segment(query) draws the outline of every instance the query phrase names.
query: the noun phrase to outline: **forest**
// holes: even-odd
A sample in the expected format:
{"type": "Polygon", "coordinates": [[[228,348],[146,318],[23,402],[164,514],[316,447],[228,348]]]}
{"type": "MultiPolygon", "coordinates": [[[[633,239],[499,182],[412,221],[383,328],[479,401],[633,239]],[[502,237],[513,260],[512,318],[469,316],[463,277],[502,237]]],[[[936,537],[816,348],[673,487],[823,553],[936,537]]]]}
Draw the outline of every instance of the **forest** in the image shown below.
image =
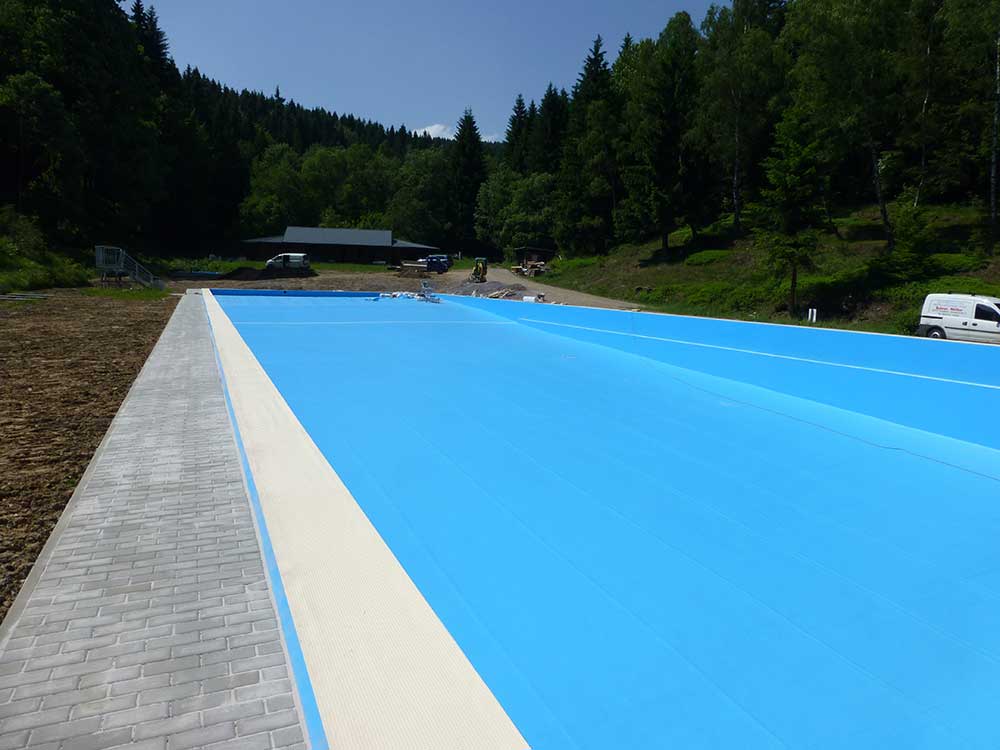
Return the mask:
{"type": "Polygon", "coordinates": [[[504,144],[483,143],[472,111],[461,113],[453,140],[443,140],[324,109],[307,109],[276,92],[236,91],[193,68],[177,70],[154,7],[103,0],[0,0],[0,235],[0,264],[15,254],[13,237],[43,237],[46,247],[84,248],[98,242],[133,245],[152,255],[232,254],[239,239],[280,232],[286,224],[388,228],[407,239],[457,251],[511,254],[520,246],[550,247],[566,260],[605,257],[621,246],[646,246],[656,262],[680,262],[708,248],[754,247],[758,260],[791,285],[790,307],[796,307],[795,278],[815,265],[830,237],[844,239],[844,217],[869,205],[873,211],[863,275],[868,286],[921,278],[931,272],[927,258],[943,249],[933,227],[933,206],[957,206],[965,221],[962,240],[981,257],[991,257],[997,237],[997,150],[1000,119],[1000,0],[739,0],[711,7],[699,25],[685,11],[672,15],[656,38],[627,38],[612,52],[597,35],[570,90],[555,86],[539,71],[539,91],[515,95],[504,144]]]}

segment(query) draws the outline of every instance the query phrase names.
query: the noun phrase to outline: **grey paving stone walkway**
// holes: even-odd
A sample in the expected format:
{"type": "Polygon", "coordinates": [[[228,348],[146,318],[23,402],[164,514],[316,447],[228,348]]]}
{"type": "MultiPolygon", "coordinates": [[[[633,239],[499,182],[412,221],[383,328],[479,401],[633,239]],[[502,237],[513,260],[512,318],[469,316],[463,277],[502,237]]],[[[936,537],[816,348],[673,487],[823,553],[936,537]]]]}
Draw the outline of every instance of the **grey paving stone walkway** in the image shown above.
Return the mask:
{"type": "Polygon", "coordinates": [[[124,745],[141,750],[179,750],[183,748],[304,748],[303,727],[267,581],[218,373],[202,299],[190,294],[183,298],[112,426],[25,587],[0,630],[0,749],[93,750],[124,745]]]}

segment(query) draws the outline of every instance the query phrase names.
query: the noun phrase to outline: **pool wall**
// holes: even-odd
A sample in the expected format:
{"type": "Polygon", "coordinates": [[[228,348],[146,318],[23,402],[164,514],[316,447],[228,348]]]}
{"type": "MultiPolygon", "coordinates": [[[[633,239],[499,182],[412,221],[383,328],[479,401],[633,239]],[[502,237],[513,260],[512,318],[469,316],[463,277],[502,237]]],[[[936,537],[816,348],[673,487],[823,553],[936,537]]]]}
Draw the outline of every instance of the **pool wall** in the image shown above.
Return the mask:
{"type": "Polygon", "coordinates": [[[336,297],[369,298],[379,297],[381,293],[377,292],[355,291],[301,290],[264,289],[220,288],[214,288],[209,291],[215,296],[276,296],[299,297],[336,297]]]}
{"type": "Polygon", "coordinates": [[[831,329],[704,318],[442,295],[446,298],[548,332],[617,349],[655,360],[773,390],[1000,450],[1000,435],[995,418],[1000,412],[1000,347],[831,329]]]}

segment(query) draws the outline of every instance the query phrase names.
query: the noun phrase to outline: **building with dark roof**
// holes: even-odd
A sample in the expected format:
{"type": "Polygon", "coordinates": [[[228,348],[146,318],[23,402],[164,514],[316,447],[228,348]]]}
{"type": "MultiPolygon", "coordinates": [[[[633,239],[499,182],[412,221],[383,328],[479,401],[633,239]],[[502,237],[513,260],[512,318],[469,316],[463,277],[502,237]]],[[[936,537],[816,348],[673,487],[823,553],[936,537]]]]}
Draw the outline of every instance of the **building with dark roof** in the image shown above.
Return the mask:
{"type": "Polygon", "coordinates": [[[308,227],[288,226],[283,235],[263,237],[243,241],[242,245],[248,260],[265,260],[280,253],[300,252],[309,254],[311,259],[322,261],[368,263],[376,261],[396,262],[415,259],[437,252],[438,248],[393,238],[391,231],[342,228],[308,227]]]}

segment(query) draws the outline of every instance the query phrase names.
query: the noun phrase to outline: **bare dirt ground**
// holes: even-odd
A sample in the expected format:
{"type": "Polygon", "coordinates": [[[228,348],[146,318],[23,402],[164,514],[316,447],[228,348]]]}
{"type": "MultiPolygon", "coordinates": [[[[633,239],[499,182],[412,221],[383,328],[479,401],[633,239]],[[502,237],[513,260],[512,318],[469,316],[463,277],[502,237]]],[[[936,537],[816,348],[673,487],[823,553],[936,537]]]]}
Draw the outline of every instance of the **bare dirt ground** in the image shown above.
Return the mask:
{"type": "Polygon", "coordinates": [[[35,302],[0,302],[0,620],[5,615],[132,383],[176,305],[177,297],[161,299],[123,299],[88,296],[79,290],[48,290],[49,298],[35,302]]]}
{"type": "Polygon", "coordinates": [[[439,293],[472,294],[475,290],[481,297],[486,292],[509,287],[515,299],[543,292],[547,302],[552,303],[621,309],[636,309],[635,303],[615,300],[547,285],[534,280],[516,276],[507,269],[493,265],[488,272],[488,281],[484,286],[468,282],[469,270],[454,269],[443,274],[429,274],[423,277],[401,276],[393,272],[383,271],[367,273],[321,270],[315,276],[243,281],[231,280],[171,280],[168,285],[175,290],[206,287],[224,288],[328,290],[334,289],[358,291],[417,291],[423,280],[429,281],[434,290],[439,293]]]}

